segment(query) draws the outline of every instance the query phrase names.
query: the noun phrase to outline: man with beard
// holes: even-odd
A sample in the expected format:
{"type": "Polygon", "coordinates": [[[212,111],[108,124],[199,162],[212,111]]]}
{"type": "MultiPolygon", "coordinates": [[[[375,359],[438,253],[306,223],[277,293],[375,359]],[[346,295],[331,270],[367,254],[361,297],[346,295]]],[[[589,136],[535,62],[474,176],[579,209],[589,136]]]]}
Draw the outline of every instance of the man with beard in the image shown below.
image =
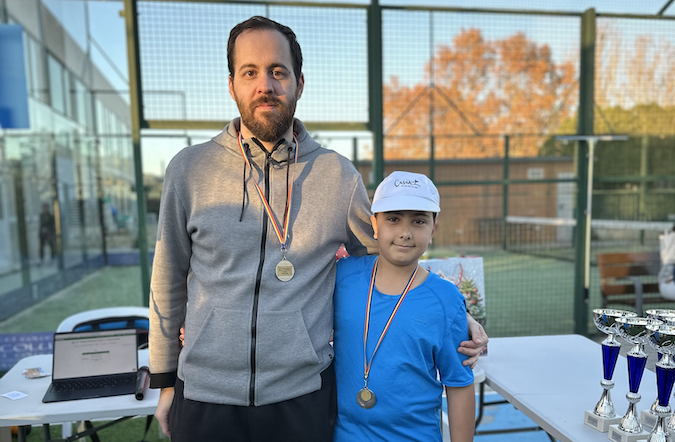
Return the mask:
{"type": "MultiPolygon", "coordinates": [[[[291,29],[263,17],[254,17],[232,28],[228,44],[229,90],[241,114],[210,142],[185,148],[168,165],[163,188],[151,288],[150,354],[151,388],[162,388],[156,416],[163,430],[174,442],[223,440],[238,441],[331,441],[336,413],[336,393],[330,341],[333,321],[332,297],[335,280],[335,254],[342,243],[353,256],[378,252],[370,224],[370,203],[360,176],[348,159],[320,147],[293,115],[304,86],[301,50],[291,29]],[[182,352],[177,337],[182,323],[186,326],[182,352]]],[[[462,352],[471,356],[471,365],[488,337],[475,321],[469,321],[474,340],[463,343],[462,352]]]]}

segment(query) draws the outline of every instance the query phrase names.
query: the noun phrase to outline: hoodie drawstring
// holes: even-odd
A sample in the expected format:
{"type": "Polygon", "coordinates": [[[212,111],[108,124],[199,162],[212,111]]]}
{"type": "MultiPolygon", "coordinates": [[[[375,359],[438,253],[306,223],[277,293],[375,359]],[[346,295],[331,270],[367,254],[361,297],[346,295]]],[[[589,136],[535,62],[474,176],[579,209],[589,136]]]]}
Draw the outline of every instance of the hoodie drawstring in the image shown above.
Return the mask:
{"type": "Polygon", "coordinates": [[[289,177],[290,165],[291,153],[293,148],[290,145],[287,149],[287,172],[286,189],[286,193],[287,197],[286,200],[286,204],[284,212],[284,225],[286,222],[286,217],[288,213],[288,206],[289,202],[288,198],[289,188],[289,177]]]}
{"type": "MultiPolygon", "coordinates": [[[[247,193],[246,188],[246,168],[247,164],[245,161],[242,182],[242,204],[240,214],[239,222],[242,222],[245,208],[245,202],[247,193]]],[[[287,164],[286,201],[286,208],[285,213],[287,212],[289,203],[288,199],[288,195],[290,179],[289,174],[291,153],[293,148],[289,145],[288,150],[287,164]]],[[[266,154],[266,161],[268,161],[271,155],[277,148],[283,144],[284,140],[283,138],[278,141],[270,153],[268,152],[260,142],[255,138],[251,138],[266,154]]],[[[243,145],[245,149],[245,153],[248,157],[250,151],[248,143],[243,145]]],[[[284,214],[284,224],[286,220],[284,214]]]]}
{"type": "Polygon", "coordinates": [[[242,202],[240,215],[239,222],[241,222],[243,218],[245,204],[246,194],[246,162],[244,162],[244,166],[242,182],[242,202]]]}

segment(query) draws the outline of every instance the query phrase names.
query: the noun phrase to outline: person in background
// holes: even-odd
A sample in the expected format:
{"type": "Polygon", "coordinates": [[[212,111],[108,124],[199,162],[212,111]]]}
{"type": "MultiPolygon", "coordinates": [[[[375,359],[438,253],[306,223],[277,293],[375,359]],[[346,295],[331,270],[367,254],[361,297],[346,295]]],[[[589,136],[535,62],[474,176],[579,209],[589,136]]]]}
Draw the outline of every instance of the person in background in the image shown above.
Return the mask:
{"type": "Polygon", "coordinates": [[[669,300],[675,300],[675,225],[670,230],[663,233],[660,237],[660,255],[662,265],[658,275],[659,291],[662,296],[669,300]]]}
{"type": "Polygon", "coordinates": [[[44,259],[44,251],[45,245],[49,245],[51,259],[53,262],[55,255],[55,239],[56,233],[55,224],[55,220],[50,210],[50,206],[47,202],[42,204],[42,209],[39,220],[39,239],[40,247],[39,249],[40,263],[43,263],[44,259]]]}

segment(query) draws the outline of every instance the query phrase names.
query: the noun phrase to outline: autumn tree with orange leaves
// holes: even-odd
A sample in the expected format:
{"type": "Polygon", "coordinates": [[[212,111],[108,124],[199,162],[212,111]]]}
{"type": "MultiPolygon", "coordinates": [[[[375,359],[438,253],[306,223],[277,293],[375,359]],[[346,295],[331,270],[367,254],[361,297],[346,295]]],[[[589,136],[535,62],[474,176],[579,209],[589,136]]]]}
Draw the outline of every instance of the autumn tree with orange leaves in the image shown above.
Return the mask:
{"type": "MultiPolygon", "coordinates": [[[[403,87],[395,76],[384,87],[385,155],[387,159],[428,159],[430,134],[434,135],[435,158],[474,158],[501,157],[503,153],[503,141],[498,137],[488,137],[484,135],[515,134],[553,134],[562,120],[571,116],[571,110],[577,99],[576,71],[572,62],[555,63],[549,46],[531,41],[521,32],[500,40],[486,40],[478,29],[464,29],[454,37],[452,46],[439,45],[431,61],[427,63],[425,83],[403,87]]],[[[536,156],[545,139],[544,136],[515,137],[511,153],[518,156],[536,156]]]]}

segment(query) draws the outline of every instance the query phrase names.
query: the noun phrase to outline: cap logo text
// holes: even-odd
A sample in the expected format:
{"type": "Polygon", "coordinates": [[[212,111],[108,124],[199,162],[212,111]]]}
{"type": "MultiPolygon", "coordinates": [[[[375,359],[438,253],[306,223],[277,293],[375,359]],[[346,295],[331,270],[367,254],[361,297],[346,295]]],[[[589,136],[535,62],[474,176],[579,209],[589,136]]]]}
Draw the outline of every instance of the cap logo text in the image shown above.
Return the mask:
{"type": "Polygon", "coordinates": [[[418,180],[395,180],[394,183],[395,187],[400,187],[419,188],[420,184],[418,180]]]}

